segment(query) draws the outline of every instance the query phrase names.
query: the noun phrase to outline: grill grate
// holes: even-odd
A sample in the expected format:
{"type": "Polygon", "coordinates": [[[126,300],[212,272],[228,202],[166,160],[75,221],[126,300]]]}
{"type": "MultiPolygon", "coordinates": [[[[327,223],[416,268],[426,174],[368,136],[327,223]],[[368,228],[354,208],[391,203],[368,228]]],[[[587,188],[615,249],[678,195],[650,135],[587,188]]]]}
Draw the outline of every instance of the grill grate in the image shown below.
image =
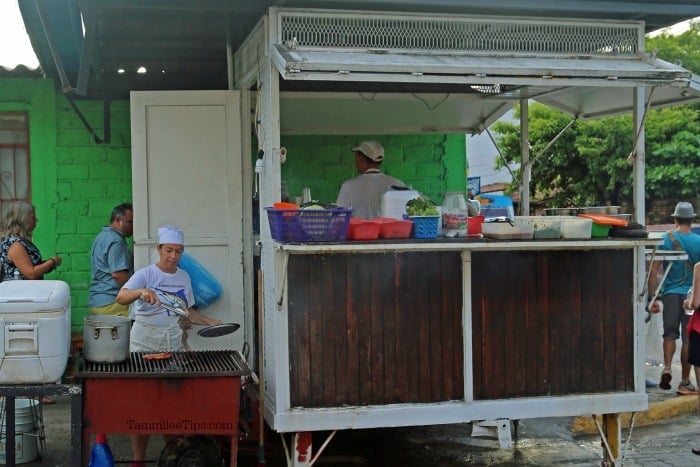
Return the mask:
{"type": "Polygon", "coordinates": [[[79,377],[184,377],[219,376],[237,376],[250,374],[250,369],[238,351],[222,350],[218,351],[170,352],[170,358],[161,360],[144,360],[144,356],[151,352],[131,352],[128,359],[119,363],[106,363],[84,362],[84,367],[75,374],[79,377]]]}

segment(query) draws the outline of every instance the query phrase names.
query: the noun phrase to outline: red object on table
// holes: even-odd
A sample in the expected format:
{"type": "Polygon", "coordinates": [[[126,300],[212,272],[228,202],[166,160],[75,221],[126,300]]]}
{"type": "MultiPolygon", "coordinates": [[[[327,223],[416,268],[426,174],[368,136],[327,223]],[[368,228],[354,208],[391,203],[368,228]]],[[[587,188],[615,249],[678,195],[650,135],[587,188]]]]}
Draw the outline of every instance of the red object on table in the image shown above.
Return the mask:
{"type": "Polygon", "coordinates": [[[89,446],[91,433],[150,434],[194,434],[227,435],[231,437],[230,466],[237,466],[238,433],[241,375],[250,373],[237,351],[204,351],[199,352],[173,352],[173,358],[166,360],[143,360],[141,353],[132,352],[127,363],[109,364],[89,364],[77,375],[82,378],[83,390],[83,446],[89,446]],[[207,360],[210,355],[229,363],[239,360],[243,363],[232,368],[222,368],[219,361],[209,365],[207,360]],[[204,362],[191,363],[193,356],[204,362]]]}
{"type": "Polygon", "coordinates": [[[577,215],[580,217],[589,218],[595,223],[602,225],[626,227],[629,223],[623,219],[605,215],[581,213],[577,215]]]}

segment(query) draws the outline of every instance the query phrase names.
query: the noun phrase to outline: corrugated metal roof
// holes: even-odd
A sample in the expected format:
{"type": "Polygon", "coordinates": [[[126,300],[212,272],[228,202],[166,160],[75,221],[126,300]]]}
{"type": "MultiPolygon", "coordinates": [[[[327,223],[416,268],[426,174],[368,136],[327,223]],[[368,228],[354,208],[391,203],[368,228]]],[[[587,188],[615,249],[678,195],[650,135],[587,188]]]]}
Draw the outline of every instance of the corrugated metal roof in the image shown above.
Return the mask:
{"type": "Polygon", "coordinates": [[[33,69],[27,67],[23,65],[19,65],[14,67],[10,67],[0,66],[0,78],[39,78],[43,77],[43,73],[40,67],[33,69]]]}
{"type": "Polygon", "coordinates": [[[175,89],[227,89],[226,36],[235,51],[270,6],[407,11],[485,15],[529,16],[544,18],[578,18],[645,21],[649,31],[700,15],[700,3],[696,0],[502,0],[487,2],[479,0],[147,0],[18,0],[29,36],[42,68],[66,91],[76,87],[78,93],[100,98],[106,93],[115,98],[125,98],[130,90],[175,89]],[[140,66],[147,67],[149,73],[139,75],[136,71],[140,66]]]}

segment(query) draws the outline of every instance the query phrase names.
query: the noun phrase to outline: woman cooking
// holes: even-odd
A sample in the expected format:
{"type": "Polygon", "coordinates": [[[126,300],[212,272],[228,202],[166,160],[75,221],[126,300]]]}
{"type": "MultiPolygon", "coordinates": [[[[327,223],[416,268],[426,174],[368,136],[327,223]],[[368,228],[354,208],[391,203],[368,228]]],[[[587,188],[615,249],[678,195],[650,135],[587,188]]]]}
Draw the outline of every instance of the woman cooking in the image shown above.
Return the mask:
{"type": "MultiPolygon", "coordinates": [[[[184,350],[183,329],[187,329],[192,323],[212,326],[222,324],[220,320],[207,317],[198,313],[193,307],[194,297],[189,274],[177,267],[184,250],[184,233],[178,228],[171,225],[165,225],[158,228],[158,241],[157,250],[159,257],[158,262],[139,270],[126,282],[117,295],[117,302],[126,306],[136,301],[135,320],[130,333],[130,352],[168,352],[184,350]]],[[[131,435],[134,466],[142,466],[148,442],[148,435],[131,435]]]]}

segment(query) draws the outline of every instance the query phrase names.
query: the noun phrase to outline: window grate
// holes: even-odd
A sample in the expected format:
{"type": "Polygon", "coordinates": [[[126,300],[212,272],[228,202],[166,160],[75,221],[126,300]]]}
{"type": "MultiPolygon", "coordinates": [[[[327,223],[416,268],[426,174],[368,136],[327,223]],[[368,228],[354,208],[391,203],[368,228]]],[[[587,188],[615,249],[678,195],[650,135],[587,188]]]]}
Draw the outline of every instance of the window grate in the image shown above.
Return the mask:
{"type": "Polygon", "coordinates": [[[576,21],[557,21],[456,17],[440,17],[432,18],[378,14],[338,13],[330,14],[318,12],[281,12],[279,18],[282,43],[292,44],[298,47],[357,49],[429,50],[431,51],[510,54],[515,53],[585,55],[636,55],[642,31],[639,23],[588,23],[576,21]]]}
{"type": "Polygon", "coordinates": [[[29,145],[28,115],[23,112],[0,112],[0,211],[4,212],[4,207],[7,202],[18,200],[30,201],[29,145]]]}

